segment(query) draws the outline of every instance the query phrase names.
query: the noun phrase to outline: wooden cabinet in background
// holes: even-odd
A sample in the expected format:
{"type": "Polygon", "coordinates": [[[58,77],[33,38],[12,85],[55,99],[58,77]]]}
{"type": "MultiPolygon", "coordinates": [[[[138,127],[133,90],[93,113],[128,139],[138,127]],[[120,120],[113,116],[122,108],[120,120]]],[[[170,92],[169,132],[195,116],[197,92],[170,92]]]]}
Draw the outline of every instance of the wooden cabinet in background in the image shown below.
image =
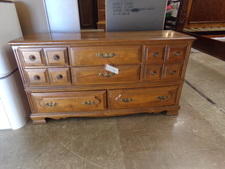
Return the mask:
{"type": "Polygon", "coordinates": [[[97,28],[97,26],[96,24],[98,20],[97,17],[98,19],[97,6],[97,0],[78,0],[79,11],[80,23],[81,29],[93,29],[97,28]]]}
{"type": "Polygon", "coordinates": [[[191,46],[194,38],[174,31],[149,31],[144,32],[102,32],[64,33],[40,34],[28,36],[12,41],[9,43],[13,48],[30,106],[32,111],[31,118],[34,123],[46,123],[45,118],[50,118],[57,119],[71,117],[94,117],[115,116],[145,112],[156,113],[166,111],[168,115],[174,115],[178,114],[179,107],[179,101],[191,46]],[[119,74],[105,70],[105,63],[119,69],[119,74]]]}
{"type": "Polygon", "coordinates": [[[105,5],[106,1],[107,0],[98,0],[98,21],[97,23],[98,29],[104,29],[105,31],[106,27],[106,12],[105,8],[106,4],[105,5]]]}

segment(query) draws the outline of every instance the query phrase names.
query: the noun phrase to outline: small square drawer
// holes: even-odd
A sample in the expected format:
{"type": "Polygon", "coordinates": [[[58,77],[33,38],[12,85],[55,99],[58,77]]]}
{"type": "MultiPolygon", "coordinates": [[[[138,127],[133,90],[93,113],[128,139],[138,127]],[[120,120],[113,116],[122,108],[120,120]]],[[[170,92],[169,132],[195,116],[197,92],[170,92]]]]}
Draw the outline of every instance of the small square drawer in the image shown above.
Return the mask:
{"type": "Polygon", "coordinates": [[[106,107],[106,102],[105,104],[106,98],[106,92],[104,91],[85,91],[81,92],[65,92],[45,93],[33,93],[29,94],[31,98],[36,113],[46,113],[65,112],[88,111],[97,110],[104,110],[106,107]]]}
{"type": "Polygon", "coordinates": [[[67,48],[46,48],[44,49],[45,53],[47,62],[47,65],[53,66],[56,65],[62,66],[64,65],[68,65],[69,63],[68,59],[67,48]]]}
{"type": "Polygon", "coordinates": [[[158,65],[154,65],[156,64],[152,65],[145,65],[144,68],[143,74],[144,73],[143,79],[146,80],[160,80],[162,78],[163,74],[163,66],[162,64],[158,65]]]}
{"type": "Polygon", "coordinates": [[[28,85],[47,85],[49,84],[48,75],[47,69],[24,69],[25,72],[26,82],[28,85]]]}
{"type": "Polygon", "coordinates": [[[48,69],[50,81],[51,84],[56,85],[71,85],[70,69],[68,68],[52,68],[48,69]]]}
{"type": "Polygon", "coordinates": [[[167,52],[168,50],[166,61],[171,62],[182,62],[184,60],[186,53],[187,48],[187,44],[182,44],[178,45],[168,45],[168,49],[167,52]]]}
{"type": "Polygon", "coordinates": [[[71,61],[72,59],[72,65],[79,65],[81,66],[96,65],[113,64],[121,65],[124,64],[135,64],[140,63],[141,55],[141,46],[98,46],[94,47],[75,47],[71,48],[71,52],[72,56],[71,61]]]}
{"type": "Polygon", "coordinates": [[[166,80],[175,79],[181,79],[182,73],[183,64],[165,64],[164,77],[162,78],[166,80]]]}
{"type": "Polygon", "coordinates": [[[101,67],[87,67],[73,68],[73,76],[74,82],[76,85],[93,84],[108,84],[125,83],[138,82],[139,80],[140,65],[132,65],[130,66],[116,66],[119,70],[119,74],[112,73],[108,71],[105,70],[103,66],[101,67]]]}
{"type": "Polygon", "coordinates": [[[45,65],[44,56],[42,48],[20,48],[19,51],[19,55],[20,53],[21,57],[20,59],[23,65],[26,66],[43,66],[45,65]]]}
{"type": "Polygon", "coordinates": [[[166,46],[164,45],[147,45],[146,48],[145,62],[148,63],[156,62],[159,63],[163,62],[165,58],[165,52],[166,46]]]}
{"type": "Polygon", "coordinates": [[[176,98],[177,94],[178,86],[172,86],[168,87],[148,88],[132,89],[114,90],[110,90],[109,93],[109,98],[110,108],[114,109],[127,108],[133,108],[152,107],[161,106],[172,105],[176,103],[176,98]]]}

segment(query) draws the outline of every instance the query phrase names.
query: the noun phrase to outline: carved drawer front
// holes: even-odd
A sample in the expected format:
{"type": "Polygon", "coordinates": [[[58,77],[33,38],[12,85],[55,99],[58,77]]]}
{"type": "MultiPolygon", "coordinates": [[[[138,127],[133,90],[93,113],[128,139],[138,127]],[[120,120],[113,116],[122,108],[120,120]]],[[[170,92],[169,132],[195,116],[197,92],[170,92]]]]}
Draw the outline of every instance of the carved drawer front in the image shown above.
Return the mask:
{"type": "Polygon", "coordinates": [[[146,51],[145,62],[147,63],[158,62],[156,63],[163,62],[165,59],[165,52],[166,46],[164,45],[147,45],[146,47],[146,51]]]}
{"type": "Polygon", "coordinates": [[[21,48],[23,49],[19,49],[19,54],[21,55],[21,59],[20,59],[23,65],[26,66],[41,66],[45,65],[43,52],[41,48],[30,48],[32,49],[25,48],[21,48]]]}
{"type": "Polygon", "coordinates": [[[50,81],[51,84],[56,85],[71,85],[71,81],[70,72],[69,68],[51,68],[49,69],[48,69],[50,81]]]}
{"type": "Polygon", "coordinates": [[[100,110],[104,110],[105,108],[105,100],[106,95],[105,91],[86,91],[82,92],[67,92],[47,93],[31,93],[30,96],[31,94],[32,103],[34,107],[36,113],[40,113],[69,112],[83,111],[100,110]]]}
{"type": "Polygon", "coordinates": [[[138,82],[139,80],[139,76],[140,66],[138,65],[133,65],[129,66],[116,66],[119,70],[119,74],[112,73],[104,69],[104,66],[100,67],[87,67],[73,68],[73,73],[74,83],[78,85],[87,84],[106,84],[121,83],[125,83],[138,82]]]}
{"type": "Polygon", "coordinates": [[[175,104],[176,100],[178,86],[172,86],[168,87],[150,88],[133,89],[115,90],[110,90],[109,92],[109,96],[110,108],[114,109],[125,108],[136,108],[162,106],[171,105],[175,104]]]}
{"type": "Polygon", "coordinates": [[[26,83],[29,85],[47,85],[49,84],[48,77],[47,69],[25,69],[24,72],[25,70],[26,83]]]}
{"type": "Polygon", "coordinates": [[[107,63],[110,64],[135,64],[140,63],[141,53],[141,46],[109,46],[107,47],[103,46],[99,46],[97,47],[77,47],[71,48],[72,58],[71,57],[72,63],[72,65],[103,65],[107,63]]]}
{"type": "Polygon", "coordinates": [[[167,61],[175,61],[182,62],[184,59],[186,54],[187,46],[186,44],[183,44],[179,45],[168,45],[168,48],[167,61]]]}
{"type": "Polygon", "coordinates": [[[164,72],[165,70],[164,75],[164,79],[168,80],[173,79],[181,79],[182,77],[181,78],[182,74],[182,70],[183,66],[182,64],[165,64],[165,68],[164,72]]]}
{"type": "Polygon", "coordinates": [[[143,79],[146,80],[160,80],[162,78],[163,74],[163,65],[161,64],[159,65],[156,64],[152,65],[145,65],[144,68],[144,72],[143,70],[144,75],[143,79]]]}
{"type": "Polygon", "coordinates": [[[69,64],[68,59],[67,48],[47,48],[45,49],[44,49],[46,56],[47,64],[50,65],[54,66],[55,65],[67,65],[69,64]]]}

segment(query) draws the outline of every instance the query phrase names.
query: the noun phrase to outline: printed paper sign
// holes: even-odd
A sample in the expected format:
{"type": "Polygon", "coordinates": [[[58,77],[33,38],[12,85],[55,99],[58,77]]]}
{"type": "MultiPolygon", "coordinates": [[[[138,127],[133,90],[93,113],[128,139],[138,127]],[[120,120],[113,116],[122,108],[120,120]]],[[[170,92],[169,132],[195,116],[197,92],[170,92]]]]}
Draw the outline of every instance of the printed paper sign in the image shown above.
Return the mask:
{"type": "Polygon", "coordinates": [[[111,66],[107,64],[106,63],[105,68],[106,70],[116,74],[119,74],[119,69],[115,67],[111,66]]]}

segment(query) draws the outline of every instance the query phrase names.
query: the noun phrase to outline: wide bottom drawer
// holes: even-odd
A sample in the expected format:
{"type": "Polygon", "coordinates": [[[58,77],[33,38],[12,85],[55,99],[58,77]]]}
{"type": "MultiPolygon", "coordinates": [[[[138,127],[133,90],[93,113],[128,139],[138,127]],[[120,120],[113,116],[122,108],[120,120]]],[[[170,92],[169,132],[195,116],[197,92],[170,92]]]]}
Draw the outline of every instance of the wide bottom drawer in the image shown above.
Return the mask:
{"type": "Polygon", "coordinates": [[[104,110],[106,106],[106,91],[86,91],[82,92],[66,92],[46,93],[33,93],[29,94],[31,98],[33,107],[34,107],[34,112],[38,113],[65,112],[83,111],[98,110],[104,110]]]}
{"type": "Polygon", "coordinates": [[[130,108],[135,108],[152,107],[161,106],[174,105],[176,102],[177,94],[179,86],[171,86],[169,87],[148,88],[134,89],[110,90],[109,93],[109,99],[110,107],[111,109],[130,108]]]}

